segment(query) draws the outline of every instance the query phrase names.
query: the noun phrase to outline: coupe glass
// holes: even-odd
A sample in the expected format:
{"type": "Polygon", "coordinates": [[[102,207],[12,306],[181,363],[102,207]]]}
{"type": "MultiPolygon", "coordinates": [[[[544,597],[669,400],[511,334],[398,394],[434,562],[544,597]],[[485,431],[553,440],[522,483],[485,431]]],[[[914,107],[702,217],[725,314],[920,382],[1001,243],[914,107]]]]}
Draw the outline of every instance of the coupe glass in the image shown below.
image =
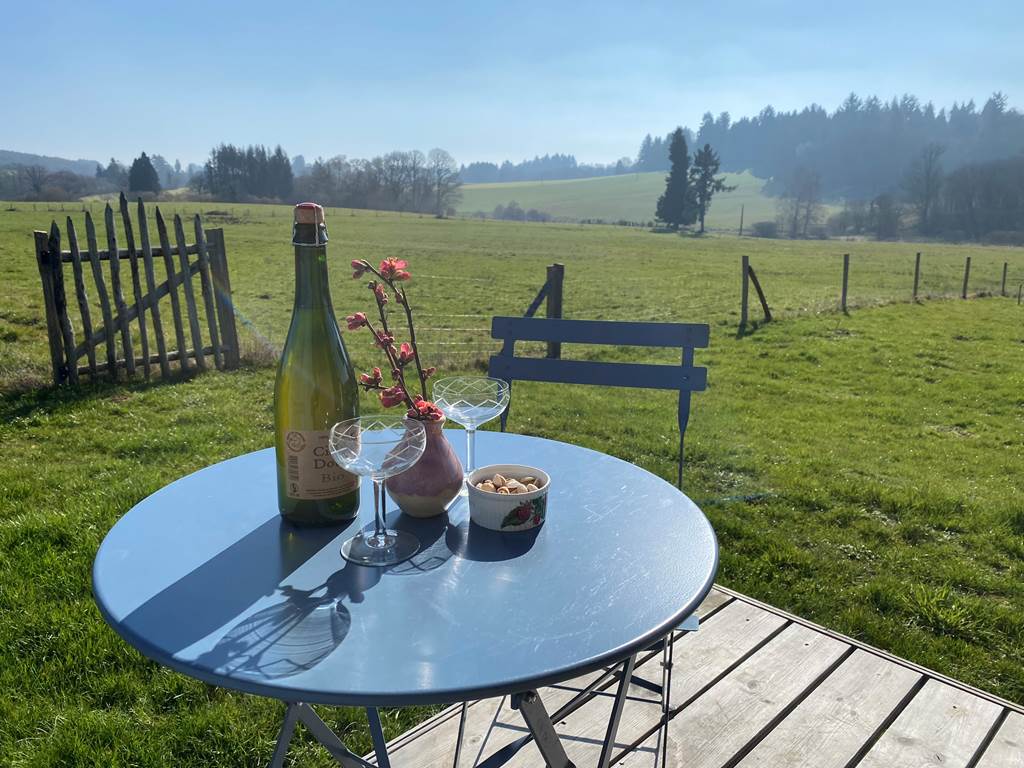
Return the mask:
{"type": "Polygon", "coordinates": [[[341,554],[347,560],[366,566],[385,566],[400,562],[414,555],[420,548],[420,541],[410,532],[390,530],[386,525],[386,502],[383,484],[387,478],[401,473],[416,463],[422,455],[425,447],[426,433],[423,424],[417,420],[384,416],[364,416],[340,422],[332,428],[329,440],[331,454],[338,465],[352,473],[372,479],[374,491],[374,523],[372,529],[368,527],[342,545],[341,554]]]}
{"type": "MultiPolygon", "coordinates": [[[[510,394],[509,384],[504,380],[479,376],[465,376],[440,379],[434,383],[432,392],[435,404],[445,413],[446,417],[463,426],[466,430],[467,448],[466,479],[475,470],[475,432],[477,427],[490,421],[500,415],[508,405],[510,394]]],[[[465,496],[468,492],[464,482],[461,494],[465,496]]]]}

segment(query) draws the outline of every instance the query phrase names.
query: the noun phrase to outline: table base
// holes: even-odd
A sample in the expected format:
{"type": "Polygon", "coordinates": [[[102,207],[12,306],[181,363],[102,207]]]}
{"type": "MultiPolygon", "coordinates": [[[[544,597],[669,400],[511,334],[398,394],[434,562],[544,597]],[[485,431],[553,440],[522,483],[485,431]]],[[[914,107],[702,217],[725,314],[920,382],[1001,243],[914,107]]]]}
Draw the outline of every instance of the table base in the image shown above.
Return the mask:
{"type": "MultiPolygon", "coordinates": [[[[637,684],[661,694],[662,719],[658,730],[664,731],[668,720],[673,644],[671,635],[650,648],[648,652],[662,652],[662,679],[660,684],[634,677],[637,654],[610,668],[552,715],[548,713],[537,690],[529,690],[510,696],[510,705],[519,711],[530,733],[502,748],[478,763],[475,768],[499,768],[513,758],[520,749],[531,741],[535,742],[548,768],[577,768],[569,758],[554,726],[617,681],[613,705],[597,768],[607,768],[624,754],[613,755],[617,732],[630,684],[637,684]]],[[[343,768],[391,768],[378,709],[366,708],[376,762],[372,763],[353,753],[316,713],[308,703],[289,702],[269,768],[283,768],[284,760],[297,723],[302,722],[313,736],[343,768]]],[[[459,768],[467,710],[464,702],[461,713],[453,768],[459,768]]],[[[660,748],[661,766],[665,765],[666,734],[662,732],[660,748]]],[[[684,625],[683,632],[697,628],[692,618],[693,628],[684,625]]]]}
{"type": "Polygon", "coordinates": [[[269,768],[282,768],[297,722],[302,722],[313,736],[331,755],[344,768],[390,768],[381,724],[377,708],[366,709],[378,762],[375,766],[349,750],[340,739],[315,712],[310,705],[300,702],[292,702],[287,704],[286,712],[269,768]]]}

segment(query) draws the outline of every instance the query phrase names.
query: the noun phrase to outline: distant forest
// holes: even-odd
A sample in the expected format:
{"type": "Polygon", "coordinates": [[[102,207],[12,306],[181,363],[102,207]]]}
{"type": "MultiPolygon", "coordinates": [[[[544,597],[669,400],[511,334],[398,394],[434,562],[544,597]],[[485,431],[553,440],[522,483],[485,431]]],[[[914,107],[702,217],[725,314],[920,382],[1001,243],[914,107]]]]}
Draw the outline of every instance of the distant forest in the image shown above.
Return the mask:
{"type": "MultiPolygon", "coordinates": [[[[974,102],[954,103],[947,111],[908,95],[885,102],[874,96],[862,98],[853,93],[832,113],[816,104],[786,113],[767,106],[756,116],[733,120],[727,111],[716,117],[706,112],[697,131],[683,129],[689,146],[711,145],[721,155],[721,170],[730,172],[750,171],[756,176],[770,180],[766,192],[780,195],[798,169],[812,169],[819,177],[821,195],[827,199],[870,199],[883,193],[899,191],[907,169],[929,144],[944,148],[943,165],[948,170],[1012,156],[1024,152],[1024,114],[1008,106],[1006,95],[995,93],[979,110],[974,102]]],[[[636,158],[624,158],[609,164],[579,164],[572,154],[547,155],[518,163],[472,163],[461,168],[464,183],[476,183],[578,178],[669,169],[668,137],[647,135],[641,142],[636,158]]]]}
{"type": "MultiPolygon", "coordinates": [[[[634,160],[626,156],[611,164],[579,164],[574,155],[557,153],[514,164],[506,160],[500,165],[489,162],[475,162],[460,167],[460,176],[465,184],[525,181],[573,179],[615,175],[634,171],[634,160]]],[[[666,147],[664,160],[667,165],[668,159],[666,147]]]]}

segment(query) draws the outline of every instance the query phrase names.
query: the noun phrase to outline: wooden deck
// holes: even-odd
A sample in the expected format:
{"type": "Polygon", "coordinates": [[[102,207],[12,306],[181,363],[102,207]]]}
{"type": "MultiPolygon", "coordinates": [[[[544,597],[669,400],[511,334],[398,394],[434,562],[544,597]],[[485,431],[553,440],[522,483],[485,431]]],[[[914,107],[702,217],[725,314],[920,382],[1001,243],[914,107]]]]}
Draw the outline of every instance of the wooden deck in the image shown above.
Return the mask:
{"type": "MultiPolygon", "coordinates": [[[[927,766],[978,768],[1024,768],[1024,709],[730,591],[716,587],[700,607],[701,629],[676,639],[666,754],[669,768],[853,768],[916,768],[927,766]]],[[[474,766],[528,732],[520,716],[503,698],[478,701],[470,705],[459,768],[474,766]]],[[[616,757],[620,766],[658,766],[660,705],[658,695],[640,685],[632,685],[618,731],[616,757]]],[[[433,768],[452,765],[460,712],[456,705],[396,738],[389,746],[393,768],[433,768]]],[[[581,768],[597,764],[615,686],[610,687],[556,725],[570,758],[581,768]]],[[[547,708],[552,713],[599,674],[540,691],[547,708]]],[[[528,743],[502,764],[510,768],[544,765],[534,744],[528,743]]],[[[636,676],[661,682],[660,652],[638,661],[636,676]]]]}

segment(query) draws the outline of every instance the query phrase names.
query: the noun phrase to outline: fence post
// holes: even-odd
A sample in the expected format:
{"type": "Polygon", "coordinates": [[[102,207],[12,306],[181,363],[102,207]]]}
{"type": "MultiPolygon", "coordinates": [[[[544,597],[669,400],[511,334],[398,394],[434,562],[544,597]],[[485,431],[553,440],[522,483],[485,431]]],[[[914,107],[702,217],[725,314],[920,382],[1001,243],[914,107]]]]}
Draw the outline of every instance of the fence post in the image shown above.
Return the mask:
{"type": "Polygon", "coordinates": [[[843,257],[842,289],[841,294],[841,309],[846,314],[847,310],[848,282],[850,253],[846,253],[843,257]]]}
{"type": "Polygon", "coordinates": [[[224,347],[223,356],[225,369],[234,369],[240,365],[240,348],[234,312],[223,233],[223,229],[218,228],[206,231],[211,273],[214,289],[216,309],[221,341],[224,347]]]}
{"type": "Polygon", "coordinates": [[[912,301],[916,302],[918,297],[918,292],[920,272],[921,256],[921,252],[916,252],[915,265],[912,301]]]}
{"type": "Polygon", "coordinates": [[[54,384],[60,384],[65,380],[63,340],[56,308],[54,295],[53,274],[51,266],[48,239],[48,233],[35,230],[34,235],[37,263],[41,279],[51,359],[51,365],[54,384]]]}
{"type": "Polygon", "coordinates": [[[967,255],[965,262],[965,267],[962,290],[961,296],[962,300],[967,298],[968,286],[971,261],[971,257],[967,255]]]}
{"type": "Polygon", "coordinates": [[[1008,267],[1008,262],[1004,262],[1002,274],[1001,287],[1000,295],[1004,297],[1006,296],[1006,287],[1008,267]]]}
{"type": "MultiPolygon", "coordinates": [[[[560,319],[562,315],[563,283],[564,275],[564,264],[556,263],[547,267],[547,275],[548,287],[546,309],[546,317],[560,319]]],[[[548,342],[547,354],[548,358],[560,359],[561,353],[561,344],[557,342],[548,342]]]]}
{"type": "Polygon", "coordinates": [[[744,219],[745,205],[741,205],[741,211],[739,229],[739,236],[742,237],[743,235],[744,223],[744,219]]]}
{"type": "Polygon", "coordinates": [[[745,329],[748,321],[748,310],[749,288],[748,278],[749,270],[749,257],[746,255],[741,255],[741,300],[740,329],[741,333],[745,329]]]}

